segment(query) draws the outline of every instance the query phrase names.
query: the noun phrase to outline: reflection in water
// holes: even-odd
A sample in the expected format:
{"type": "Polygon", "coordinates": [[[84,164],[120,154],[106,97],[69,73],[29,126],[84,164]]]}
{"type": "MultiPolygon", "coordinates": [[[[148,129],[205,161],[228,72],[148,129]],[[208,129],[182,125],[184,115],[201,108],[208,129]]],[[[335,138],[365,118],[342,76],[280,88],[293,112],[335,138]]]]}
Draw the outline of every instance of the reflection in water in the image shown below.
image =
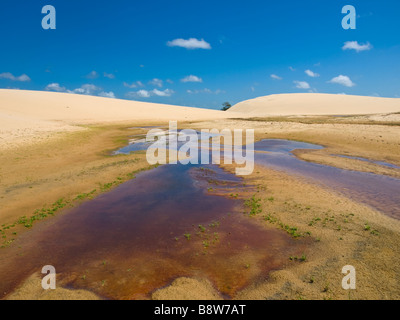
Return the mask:
{"type": "MultiPolygon", "coordinates": [[[[366,204],[396,219],[400,219],[400,180],[395,178],[375,174],[341,169],[334,167],[304,161],[294,156],[291,152],[296,149],[313,149],[318,150],[324,148],[321,146],[302,142],[278,139],[267,139],[255,143],[254,150],[256,151],[254,159],[257,164],[263,165],[295,175],[306,178],[340,192],[356,201],[366,204]]],[[[131,145],[118,151],[121,152],[127,152],[135,150],[144,150],[149,146],[140,141],[134,141],[131,145]]],[[[396,169],[395,165],[370,160],[362,158],[357,158],[383,165],[389,166],[396,169]]]]}
{"type": "Polygon", "coordinates": [[[255,151],[267,151],[267,153],[255,153],[255,162],[260,164],[298,176],[304,177],[340,192],[353,199],[359,202],[364,203],[396,219],[400,219],[400,179],[369,173],[346,170],[301,160],[294,156],[291,152],[296,149],[321,149],[321,146],[300,142],[286,140],[270,139],[255,143],[255,151]]]}
{"type": "Polygon", "coordinates": [[[71,210],[67,214],[54,218],[48,226],[41,224],[15,241],[14,250],[9,251],[9,256],[1,256],[0,271],[0,293],[9,292],[29,274],[40,271],[43,265],[49,264],[56,267],[58,284],[74,288],[85,288],[111,299],[148,299],[153,290],[167,285],[180,275],[210,279],[225,297],[230,297],[238,290],[260,277],[266,277],[271,270],[281,268],[291,255],[301,255],[305,247],[304,241],[295,240],[280,230],[268,230],[260,227],[243,213],[242,201],[227,196],[230,192],[254,194],[252,188],[243,184],[241,179],[213,165],[203,166],[186,166],[178,164],[162,166],[140,174],[133,180],[123,184],[110,192],[71,210]],[[22,246],[22,256],[15,256],[17,246],[22,246]]]}

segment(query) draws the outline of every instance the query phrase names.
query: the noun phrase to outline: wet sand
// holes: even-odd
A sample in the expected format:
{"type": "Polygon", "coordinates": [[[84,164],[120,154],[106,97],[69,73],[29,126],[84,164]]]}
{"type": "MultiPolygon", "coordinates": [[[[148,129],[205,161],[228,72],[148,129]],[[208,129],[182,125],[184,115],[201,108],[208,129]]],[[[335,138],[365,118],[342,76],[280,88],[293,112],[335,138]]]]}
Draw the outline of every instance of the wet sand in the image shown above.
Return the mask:
{"type": "MultiPolygon", "coordinates": [[[[400,263],[397,253],[400,249],[399,222],[386,216],[380,212],[338,193],[307,181],[263,167],[257,167],[252,176],[245,178],[247,184],[255,186],[257,197],[262,199],[262,212],[249,221],[262,230],[274,230],[286,236],[287,232],[278,223],[298,228],[299,232],[310,232],[312,244],[295,255],[305,254],[307,258],[304,262],[289,258],[292,253],[284,254],[285,259],[278,263],[277,271],[266,270],[267,276],[259,277],[258,269],[251,268],[258,263],[248,263],[238,258],[235,266],[246,265],[240,272],[255,272],[256,278],[248,277],[247,282],[230,291],[217,281],[213,272],[201,276],[171,271],[170,285],[157,283],[164,290],[154,290],[153,295],[138,293],[135,298],[182,298],[182,288],[191,288],[194,297],[201,298],[200,292],[204,292],[203,297],[226,297],[250,299],[349,299],[348,292],[341,289],[341,267],[346,264],[356,265],[360,281],[356,291],[352,292],[351,299],[399,299],[400,280],[395,267],[400,263]],[[189,276],[192,280],[172,281],[182,276],[189,276]],[[197,291],[197,283],[202,283],[201,290],[197,291]]],[[[20,217],[22,211],[28,215],[45,204],[51,204],[61,197],[74,198],[83,192],[88,193],[95,188],[99,189],[99,183],[130,180],[127,175],[132,172],[147,167],[143,154],[123,155],[112,158],[107,154],[126,144],[129,135],[139,133],[126,129],[135,126],[132,122],[129,126],[117,127],[89,128],[84,135],[68,134],[42,144],[2,154],[3,163],[2,180],[3,192],[1,217],[4,223],[11,223],[20,217]],[[43,150],[53,150],[47,153],[43,150]]],[[[251,128],[254,124],[257,138],[278,138],[300,140],[323,145],[330,154],[346,154],[351,151],[352,155],[399,164],[397,126],[334,124],[327,125],[272,121],[258,121],[226,120],[203,123],[188,123],[191,128],[214,127],[251,128]]],[[[102,298],[112,297],[113,287],[108,294],[105,276],[133,269],[124,263],[104,264],[101,252],[88,255],[87,263],[96,275],[96,280],[86,287],[78,269],[69,269],[73,276],[64,278],[60,283],[65,285],[66,289],[84,287],[89,289],[87,299],[94,291],[102,298]]],[[[57,242],[56,221],[70,217],[70,210],[37,222],[31,230],[19,225],[12,229],[18,233],[12,245],[18,249],[18,242],[35,235],[48,239],[41,230],[51,230],[50,238],[57,242]]],[[[25,297],[38,298],[43,297],[43,292],[24,291],[38,270],[32,257],[22,275],[15,275],[15,285],[25,278],[25,283],[6,298],[21,298],[20,292],[25,297]]],[[[23,265],[25,254],[29,257],[30,251],[28,247],[20,251],[0,250],[0,260],[12,257],[23,265]]],[[[113,244],[113,238],[106,236],[104,240],[110,248],[113,244]]],[[[262,261],[262,256],[248,256],[248,260],[262,261]]],[[[238,219],[231,227],[248,223],[238,219]]],[[[119,298],[128,298],[132,296],[122,292],[119,298]]],[[[78,239],[66,241],[66,248],[78,239]]],[[[122,261],[117,255],[109,261],[122,261]]],[[[85,298],[81,291],[76,291],[78,297],[85,298]]],[[[353,166],[352,159],[342,159],[353,166]]],[[[7,279],[12,282],[13,277],[11,272],[7,279]]],[[[202,241],[196,244],[202,250],[202,241]]],[[[239,246],[240,252],[245,252],[244,248],[239,246]]],[[[64,297],[73,298],[73,293],[64,297]]],[[[136,126],[153,124],[141,123],[136,126]]],[[[356,164],[362,169],[364,164],[356,164]]],[[[254,249],[259,244],[255,240],[254,249]]]]}
{"type": "Polygon", "coordinates": [[[0,274],[8,276],[1,279],[0,292],[10,293],[36,270],[40,270],[43,265],[52,265],[57,269],[59,285],[69,288],[90,290],[102,297],[110,299],[149,299],[153,291],[170,283],[175,279],[184,276],[209,280],[223,298],[231,298],[240,290],[257,280],[267,277],[270,271],[283,268],[288,262],[288,256],[301,255],[306,245],[306,240],[295,240],[281,230],[262,228],[243,213],[243,197],[253,191],[251,186],[243,186],[241,180],[213,166],[200,167],[172,166],[161,167],[138,175],[135,179],[125,183],[112,191],[69,211],[46,226],[38,227],[18,239],[8,248],[8,254],[1,255],[0,274]],[[240,198],[229,197],[227,193],[234,191],[241,194],[240,198]]]}
{"type": "Polygon", "coordinates": [[[387,176],[364,172],[352,171],[305,161],[296,157],[293,152],[297,150],[319,150],[323,147],[316,145],[293,141],[277,139],[269,139],[260,141],[255,144],[255,151],[265,151],[255,153],[255,162],[260,165],[290,174],[291,175],[304,178],[323,187],[327,187],[336,192],[341,193],[357,202],[366,204],[377,210],[398,220],[400,219],[400,179],[394,178],[387,176]]]}

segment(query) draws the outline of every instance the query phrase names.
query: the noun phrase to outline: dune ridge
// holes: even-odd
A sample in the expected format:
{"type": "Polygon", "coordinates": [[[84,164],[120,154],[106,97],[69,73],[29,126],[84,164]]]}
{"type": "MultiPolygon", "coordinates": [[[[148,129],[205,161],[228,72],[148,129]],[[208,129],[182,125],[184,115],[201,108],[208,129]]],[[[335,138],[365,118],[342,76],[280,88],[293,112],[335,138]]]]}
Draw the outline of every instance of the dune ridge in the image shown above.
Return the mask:
{"type": "Polygon", "coordinates": [[[8,114],[15,117],[24,118],[31,118],[35,120],[62,121],[71,124],[77,124],[107,122],[130,120],[163,120],[168,119],[183,120],[204,119],[225,118],[229,116],[226,113],[216,110],[198,108],[145,102],[107,98],[84,95],[50,92],[0,89],[0,115],[8,114]]]}
{"type": "Polygon", "coordinates": [[[217,120],[273,116],[342,115],[375,115],[389,114],[396,117],[400,115],[391,113],[400,112],[400,99],[311,93],[270,95],[240,102],[232,107],[226,112],[217,110],[117,99],[65,93],[21,90],[0,89],[0,149],[7,149],[20,144],[28,144],[45,139],[56,133],[83,130],[82,125],[95,124],[131,123],[139,122],[143,124],[161,123],[175,120],[180,122],[187,121],[217,120]]]}
{"type": "Polygon", "coordinates": [[[83,130],[79,125],[94,124],[109,124],[115,122],[131,122],[140,121],[144,123],[166,122],[170,120],[183,121],[221,119],[233,117],[233,114],[216,110],[179,106],[143,102],[64,93],[35,91],[0,89],[0,148],[8,148],[18,144],[31,143],[46,137],[56,132],[65,132],[83,130]]]}
{"type": "Polygon", "coordinates": [[[227,112],[232,112],[245,113],[249,116],[257,117],[270,116],[309,115],[355,115],[378,114],[391,113],[400,112],[400,98],[387,98],[360,96],[332,94],[304,93],[295,93],[293,94],[277,94],[259,97],[241,102],[230,108],[227,112]]]}

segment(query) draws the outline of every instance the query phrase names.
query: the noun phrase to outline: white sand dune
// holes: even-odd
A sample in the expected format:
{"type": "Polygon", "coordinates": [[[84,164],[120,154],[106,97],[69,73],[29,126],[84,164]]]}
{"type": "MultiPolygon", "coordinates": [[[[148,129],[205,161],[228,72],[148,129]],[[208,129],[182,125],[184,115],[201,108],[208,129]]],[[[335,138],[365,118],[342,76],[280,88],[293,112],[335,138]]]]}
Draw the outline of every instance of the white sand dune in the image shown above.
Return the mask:
{"type": "Polygon", "coordinates": [[[334,115],[379,114],[400,112],[400,99],[396,99],[326,94],[283,94],[261,97],[236,104],[228,112],[206,109],[141,102],[72,94],[49,92],[0,89],[0,148],[8,148],[20,143],[32,143],[32,141],[44,139],[54,133],[82,129],[77,125],[122,122],[134,122],[139,121],[143,123],[168,122],[169,120],[186,121],[214,120],[232,118],[260,117],[278,115],[334,115]]]}
{"type": "Polygon", "coordinates": [[[265,96],[241,102],[230,108],[228,112],[235,112],[244,113],[248,116],[257,117],[284,115],[347,115],[370,114],[376,114],[400,112],[400,99],[396,98],[384,98],[346,95],[326,94],[304,93],[302,94],[282,94],[265,96]]]}
{"type": "Polygon", "coordinates": [[[207,109],[177,106],[160,104],[107,98],[73,94],[50,92],[15,90],[0,90],[0,113],[2,117],[7,114],[16,117],[29,118],[37,120],[60,121],[71,124],[97,123],[130,120],[150,120],[154,121],[163,120],[192,120],[205,119],[224,118],[228,117],[227,113],[220,111],[207,109]]]}
{"type": "Polygon", "coordinates": [[[49,92],[0,89],[0,147],[11,146],[17,143],[30,143],[33,138],[44,137],[54,132],[61,132],[81,129],[75,125],[109,123],[127,121],[160,122],[194,120],[204,120],[221,119],[234,116],[233,114],[215,110],[150,103],[106,98],[73,94],[49,92]]]}

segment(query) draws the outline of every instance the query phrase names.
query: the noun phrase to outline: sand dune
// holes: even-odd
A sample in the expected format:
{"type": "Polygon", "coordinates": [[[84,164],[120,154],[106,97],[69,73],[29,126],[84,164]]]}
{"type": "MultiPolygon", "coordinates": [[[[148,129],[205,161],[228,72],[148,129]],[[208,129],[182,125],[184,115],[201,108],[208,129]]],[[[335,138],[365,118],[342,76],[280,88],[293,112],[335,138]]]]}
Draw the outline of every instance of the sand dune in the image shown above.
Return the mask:
{"type": "Polygon", "coordinates": [[[135,101],[115,99],[73,94],[35,91],[11,90],[0,90],[0,113],[3,119],[3,115],[10,115],[16,117],[29,118],[33,120],[60,121],[70,124],[94,123],[131,120],[184,120],[203,119],[226,118],[227,113],[215,110],[159,104],[135,101]]]}
{"type": "Polygon", "coordinates": [[[400,99],[342,95],[305,93],[303,94],[282,94],[265,96],[241,102],[232,107],[228,112],[238,112],[245,113],[249,116],[258,117],[284,115],[345,115],[368,114],[374,114],[400,112],[400,99]]]}
{"type": "Polygon", "coordinates": [[[220,119],[234,116],[225,112],[215,110],[167,105],[134,101],[114,99],[82,95],[50,92],[15,90],[2,90],[0,92],[0,147],[11,146],[16,143],[32,142],[32,140],[47,137],[49,133],[69,131],[81,129],[75,125],[107,123],[126,121],[136,121],[151,122],[175,120],[179,121],[192,120],[220,119]]]}
{"type": "Polygon", "coordinates": [[[218,119],[260,117],[279,115],[343,115],[366,114],[385,114],[395,112],[400,112],[400,99],[396,99],[326,94],[283,94],[266,96],[238,103],[227,112],[215,110],[132,101],[63,93],[0,89],[0,148],[8,148],[20,143],[31,143],[35,140],[45,139],[53,133],[83,129],[77,125],[94,124],[108,124],[117,122],[166,123],[170,120],[185,121],[214,120],[218,119]]]}

